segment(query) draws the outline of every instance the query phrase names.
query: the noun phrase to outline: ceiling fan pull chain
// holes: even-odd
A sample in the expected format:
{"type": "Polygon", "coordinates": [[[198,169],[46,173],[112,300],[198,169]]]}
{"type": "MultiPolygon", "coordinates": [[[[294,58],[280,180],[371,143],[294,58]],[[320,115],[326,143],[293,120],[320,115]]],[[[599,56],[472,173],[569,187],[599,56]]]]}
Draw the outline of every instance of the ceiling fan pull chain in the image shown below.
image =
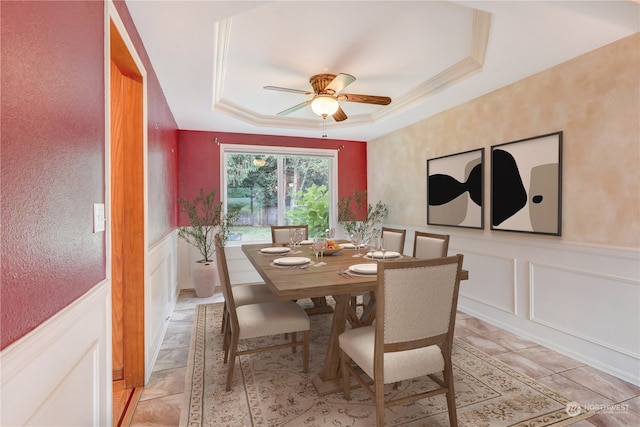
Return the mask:
{"type": "Polygon", "coordinates": [[[323,120],[322,124],[323,129],[323,133],[322,137],[325,138],[327,138],[326,131],[326,115],[323,115],[323,120]]]}

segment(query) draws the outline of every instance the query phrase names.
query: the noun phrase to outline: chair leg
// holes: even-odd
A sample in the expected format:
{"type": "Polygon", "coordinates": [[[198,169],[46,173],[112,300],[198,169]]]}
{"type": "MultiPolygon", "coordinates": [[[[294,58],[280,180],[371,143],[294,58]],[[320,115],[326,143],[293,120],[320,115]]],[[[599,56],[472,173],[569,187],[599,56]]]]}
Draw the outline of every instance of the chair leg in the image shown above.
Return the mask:
{"type": "Polygon", "coordinates": [[[310,335],[310,331],[308,330],[303,332],[303,371],[304,373],[308,373],[309,361],[309,351],[310,335]]]}
{"type": "Polygon", "coordinates": [[[229,324],[230,320],[228,315],[226,316],[223,315],[223,324],[222,328],[223,338],[223,349],[226,353],[228,350],[229,341],[228,336],[228,330],[230,326],[229,324]]]}
{"type": "MultiPolygon", "coordinates": [[[[292,332],[291,335],[291,340],[292,344],[296,342],[296,337],[297,333],[296,332],[292,332]]],[[[294,355],[297,351],[297,345],[293,345],[292,348],[292,353],[294,353],[294,355]]]]}
{"type": "Polygon", "coordinates": [[[223,316],[221,324],[221,333],[224,333],[225,329],[226,321],[228,316],[228,312],[225,305],[223,312],[223,316]]]}
{"type": "Polygon", "coordinates": [[[341,366],[342,372],[343,390],[344,400],[350,400],[350,372],[348,368],[351,363],[350,357],[343,351],[341,351],[341,366]]]}
{"type": "Polygon", "coordinates": [[[223,346],[224,352],[224,358],[223,363],[227,363],[228,362],[229,350],[231,338],[231,329],[229,324],[228,324],[227,325],[224,340],[223,346]]]}
{"type": "Polygon", "coordinates": [[[443,379],[448,389],[446,396],[450,426],[453,427],[457,427],[457,418],[455,396],[453,375],[451,362],[445,361],[445,369],[443,373],[443,379]]]}
{"type": "Polygon", "coordinates": [[[384,427],[384,413],[385,409],[384,392],[384,383],[382,379],[374,379],[375,385],[375,396],[376,418],[376,423],[378,427],[384,427]]]}
{"type": "Polygon", "coordinates": [[[231,391],[231,385],[235,364],[236,355],[238,344],[238,338],[236,334],[232,338],[229,362],[226,386],[226,391],[231,391]]]}

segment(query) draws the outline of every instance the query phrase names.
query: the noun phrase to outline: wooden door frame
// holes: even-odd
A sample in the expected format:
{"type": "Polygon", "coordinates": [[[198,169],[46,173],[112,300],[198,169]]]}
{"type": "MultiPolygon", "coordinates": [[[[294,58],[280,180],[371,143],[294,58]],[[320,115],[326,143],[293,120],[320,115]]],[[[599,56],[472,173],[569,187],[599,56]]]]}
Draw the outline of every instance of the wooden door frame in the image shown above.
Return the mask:
{"type": "Polygon", "coordinates": [[[148,252],[148,242],[146,226],[147,165],[146,94],[146,74],[139,58],[113,4],[109,2],[107,68],[108,131],[107,170],[110,242],[107,252],[110,257],[107,268],[112,281],[112,307],[113,363],[118,362],[121,366],[112,365],[113,379],[123,379],[125,388],[143,387],[148,377],[145,372],[146,360],[145,315],[146,263],[148,252]]]}

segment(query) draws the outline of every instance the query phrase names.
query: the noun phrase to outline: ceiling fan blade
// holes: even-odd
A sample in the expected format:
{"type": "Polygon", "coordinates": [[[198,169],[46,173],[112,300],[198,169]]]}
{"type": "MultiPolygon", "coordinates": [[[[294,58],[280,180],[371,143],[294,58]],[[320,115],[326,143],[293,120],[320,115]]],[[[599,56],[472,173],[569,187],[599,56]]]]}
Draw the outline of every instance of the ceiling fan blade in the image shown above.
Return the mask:
{"type": "Polygon", "coordinates": [[[331,94],[336,94],[340,92],[350,84],[354,82],[357,79],[353,76],[345,73],[340,73],[325,87],[325,91],[331,94]]]}
{"type": "Polygon", "coordinates": [[[347,115],[344,112],[341,107],[338,107],[338,110],[334,113],[333,117],[336,122],[338,122],[343,121],[347,119],[347,115]]]}
{"type": "Polygon", "coordinates": [[[278,116],[291,114],[292,113],[305,107],[310,104],[311,100],[307,100],[309,101],[305,101],[278,113],[277,114],[278,116]]]}
{"type": "Polygon", "coordinates": [[[343,101],[363,103],[381,105],[387,105],[391,103],[391,98],[387,97],[379,96],[368,95],[352,94],[341,94],[338,96],[338,100],[343,101]]]}
{"type": "Polygon", "coordinates": [[[314,93],[313,92],[295,89],[285,88],[273,86],[264,86],[263,88],[268,90],[281,91],[285,92],[298,93],[307,95],[311,95],[314,93]]]}

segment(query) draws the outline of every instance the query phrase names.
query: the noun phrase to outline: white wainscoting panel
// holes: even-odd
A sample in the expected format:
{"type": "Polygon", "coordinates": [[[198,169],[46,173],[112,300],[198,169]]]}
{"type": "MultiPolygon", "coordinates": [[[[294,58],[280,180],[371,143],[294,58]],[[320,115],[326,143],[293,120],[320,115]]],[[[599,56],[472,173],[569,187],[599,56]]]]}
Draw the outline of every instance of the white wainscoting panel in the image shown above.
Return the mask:
{"type": "Polygon", "coordinates": [[[461,286],[460,295],[466,298],[511,314],[517,314],[516,260],[512,258],[475,252],[454,247],[450,246],[449,254],[464,253],[464,268],[474,272],[469,279],[462,282],[461,286]]]}
{"type": "Polygon", "coordinates": [[[176,304],[179,292],[177,269],[177,232],[168,235],[149,249],[149,253],[147,265],[147,288],[145,294],[145,384],[149,380],[169,323],[170,318],[176,304]]]}
{"type": "Polygon", "coordinates": [[[531,320],[535,322],[581,338],[612,350],[637,358],[640,345],[640,313],[637,309],[640,299],[640,282],[615,276],[599,274],[593,271],[570,269],[554,265],[540,264],[531,264],[531,320]],[[555,302],[562,303],[563,309],[559,310],[555,302]]]}
{"type": "Polygon", "coordinates": [[[0,410],[0,426],[110,426],[112,422],[111,299],[110,282],[104,281],[21,339],[2,351],[0,372],[2,404],[0,410]]]}
{"type": "MultiPolygon", "coordinates": [[[[230,277],[231,284],[261,282],[262,280],[242,251],[241,246],[232,242],[225,249],[230,277]]],[[[191,273],[191,266],[202,257],[197,250],[182,239],[178,239],[179,269],[179,280],[181,289],[193,289],[191,273]]],[[[219,278],[216,286],[220,285],[219,278]]]]}
{"type": "Polygon", "coordinates": [[[565,242],[560,238],[530,234],[475,230],[452,227],[409,227],[398,224],[384,224],[390,227],[408,229],[404,253],[411,254],[415,230],[428,231],[451,235],[449,254],[461,253],[465,254],[464,267],[470,271],[470,279],[461,284],[459,303],[460,310],[627,381],[640,386],[640,250],[636,248],[621,248],[565,242]]]}

